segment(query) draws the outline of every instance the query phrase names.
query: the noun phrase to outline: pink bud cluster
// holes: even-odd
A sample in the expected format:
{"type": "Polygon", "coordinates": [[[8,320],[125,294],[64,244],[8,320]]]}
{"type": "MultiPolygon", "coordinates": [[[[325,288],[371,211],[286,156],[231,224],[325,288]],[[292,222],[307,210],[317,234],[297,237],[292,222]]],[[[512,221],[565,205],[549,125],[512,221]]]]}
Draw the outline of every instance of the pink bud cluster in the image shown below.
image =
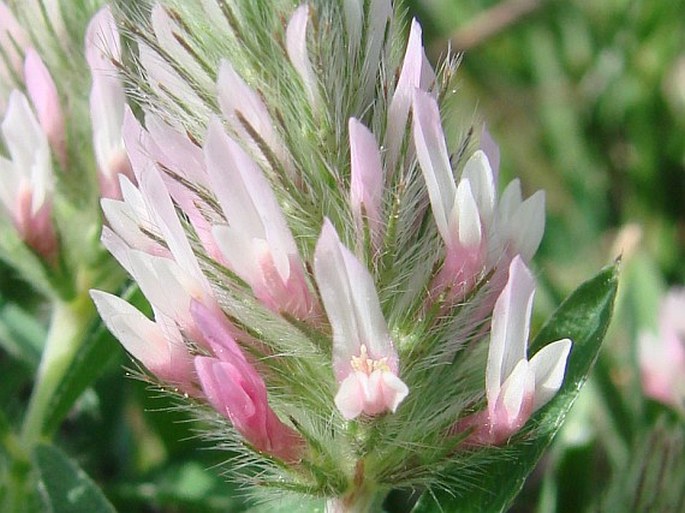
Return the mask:
{"type": "MultiPolygon", "coordinates": [[[[2,97],[4,115],[2,134],[10,159],[0,157],[0,200],[4,209],[23,241],[47,262],[54,263],[58,252],[58,236],[52,217],[56,181],[54,163],[64,173],[68,173],[70,164],[63,102],[52,74],[35,49],[31,47],[30,38],[4,3],[0,2],[0,44],[7,66],[0,66],[0,82],[13,84],[16,88],[11,91],[6,106],[2,97]]],[[[119,196],[117,173],[131,174],[121,135],[121,124],[125,103],[124,89],[111,60],[120,58],[119,37],[109,8],[103,8],[93,19],[88,28],[85,46],[86,55],[93,76],[90,109],[93,126],[94,146],[104,196],[119,196]]]]}

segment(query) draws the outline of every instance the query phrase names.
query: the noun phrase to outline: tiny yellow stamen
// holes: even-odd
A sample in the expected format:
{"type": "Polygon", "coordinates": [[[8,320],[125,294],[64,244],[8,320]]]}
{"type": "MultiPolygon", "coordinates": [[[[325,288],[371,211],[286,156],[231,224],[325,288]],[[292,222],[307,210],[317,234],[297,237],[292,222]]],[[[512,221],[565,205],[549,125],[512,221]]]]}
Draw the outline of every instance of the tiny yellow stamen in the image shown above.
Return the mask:
{"type": "Polygon", "coordinates": [[[376,360],[369,358],[367,346],[363,343],[360,348],[360,356],[353,356],[351,360],[351,365],[354,370],[357,371],[363,372],[368,375],[377,370],[386,371],[391,371],[387,363],[387,357],[381,358],[380,360],[376,360]]]}

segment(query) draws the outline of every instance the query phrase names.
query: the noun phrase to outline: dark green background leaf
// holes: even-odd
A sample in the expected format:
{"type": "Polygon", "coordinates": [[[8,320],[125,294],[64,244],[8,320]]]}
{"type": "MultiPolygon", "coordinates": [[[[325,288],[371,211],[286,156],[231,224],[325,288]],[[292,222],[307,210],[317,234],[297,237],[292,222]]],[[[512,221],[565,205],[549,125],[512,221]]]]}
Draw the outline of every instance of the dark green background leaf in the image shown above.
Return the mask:
{"type": "Polygon", "coordinates": [[[50,445],[38,445],[34,451],[34,462],[39,474],[45,492],[46,510],[55,513],[116,513],[114,508],[95,484],[80,467],[58,448],[50,445]]]}
{"type": "Polygon", "coordinates": [[[567,337],[574,341],[562,389],[548,405],[535,415],[531,422],[534,427],[534,438],[516,442],[505,451],[506,459],[495,460],[481,469],[482,476],[477,485],[463,492],[456,491],[452,494],[438,491],[433,495],[425,493],[418,502],[412,513],[496,513],[505,511],[521,489],[524,483],[563,422],[596,359],[610,320],[618,283],[618,265],[613,265],[604,269],[592,279],[584,283],[563,302],[531,344],[531,355],[550,342],[567,337]]]}

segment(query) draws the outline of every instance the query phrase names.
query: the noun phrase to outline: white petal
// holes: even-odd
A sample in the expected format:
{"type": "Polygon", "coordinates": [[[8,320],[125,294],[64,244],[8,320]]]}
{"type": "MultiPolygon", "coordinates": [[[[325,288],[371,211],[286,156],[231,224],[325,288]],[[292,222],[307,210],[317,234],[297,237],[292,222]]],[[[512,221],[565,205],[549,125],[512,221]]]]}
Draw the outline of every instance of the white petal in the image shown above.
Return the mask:
{"type": "Polygon", "coordinates": [[[147,367],[152,368],[164,363],[167,358],[167,352],[165,338],[157,325],[134,307],[119,297],[108,293],[91,289],[90,294],[100,315],[111,333],[116,337],[128,352],[147,367]]]}
{"type": "Polygon", "coordinates": [[[292,172],[292,163],[288,152],[281,138],[276,131],[271,117],[266,106],[258,93],[248,86],[232,67],[229,61],[223,60],[220,67],[217,83],[218,96],[219,102],[223,115],[243,142],[252,144],[250,148],[254,154],[261,155],[262,151],[239,119],[238,114],[242,117],[261,138],[286,168],[287,172],[292,172]]]}
{"type": "Polygon", "coordinates": [[[362,381],[368,381],[368,377],[363,372],[352,372],[342,381],[334,400],[336,406],[342,414],[345,419],[350,420],[359,416],[362,412],[364,407],[365,399],[364,387],[362,381]]]}
{"type": "Polygon", "coordinates": [[[151,12],[151,20],[153,29],[159,46],[186,71],[189,76],[206,88],[213,88],[214,85],[203,68],[177,39],[177,37],[184,37],[180,29],[177,25],[171,18],[164,7],[159,3],[155,3],[151,12]]]}
{"type": "Polygon", "coordinates": [[[529,362],[522,358],[515,366],[503,384],[500,396],[501,403],[505,409],[508,424],[513,424],[515,420],[520,418],[525,401],[533,392],[533,386],[532,375],[529,369],[529,362]]]}
{"type": "Polygon", "coordinates": [[[527,344],[535,285],[533,277],[520,258],[516,256],[511,262],[508,281],[501,293],[495,305],[492,318],[491,338],[486,369],[486,391],[489,403],[496,400],[503,382],[520,360],[526,359],[527,344]]]}
{"type": "Polygon", "coordinates": [[[86,33],[85,40],[85,55],[92,72],[102,73],[108,76],[114,76],[117,72],[112,60],[121,60],[121,49],[119,32],[109,6],[105,6],[98,11],[93,17],[89,23],[86,33]]]}
{"type": "Polygon", "coordinates": [[[514,245],[515,251],[521,255],[524,260],[530,261],[537,250],[543,237],[545,224],[545,196],[543,191],[538,191],[527,199],[523,201],[510,220],[509,236],[511,241],[514,245]]]}
{"type": "Polygon", "coordinates": [[[307,4],[302,4],[295,11],[290,19],[286,29],[286,48],[288,56],[292,64],[302,79],[310,101],[315,109],[318,102],[318,87],[317,80],[310,61],[307,46],[307,29],[309,14],[309,8],[307,4]]]}
{"type": "Polygon", "coordinates": [[[413,100],[413,128],[414,140],[418,160],[427,186],[433,213],[438,230],[445,241],[449,245],[455,243],[454,234],[450,233],[448,217],[452,210],[455,201],[456,187],[442,128],[438,106],[435,100],[429,94],[419,90],[415,90],[413,100]]]}
{"type": "Polygon", "coordinates": [[[149,167],[141,177],[140,191],[149,208],[151,218],[159,230],[177,264],[206,290],[210,291],[210,286],[200,268],[182,225],[179,219],[166,187],[156,167],[149,167]]]}
{"type": "Polygon", "coordinates": [[[383,393],[387,407],[390,411],[394,413],[401,402],[407,397],[409,390],[406,384],[395,374],[391,372],[383,371],[382,374],[382,379],[383,393]]]}
{"type": "Polygon", "coordinates": [[[537,410],[548,402],[556,393],[562,385],[568,358],[572,344],[571,340],[567,339],[559,340],[547,345],[537,352],[530,360],[530,367],[535,377],[535,391],[533,411],[537,410]]]}
{"type": "Polygon", "coordinates": [[[53,175],[50,150],[48,141],[33,113],[26,98],[21,92],[14,90],[10,95],[8,106],[1,128],[14,168],[26,179],[31,182],[32,194],[32,213],[35,214],[43,205],[47,196],[53,189],[53,175]]]}
{"type": "Polygon", "coordinates": [[[496,193],[495,188],[494,176],[486,155],[483,151],[477,150],[469,159],[465,165],[461,180],[468,180],[485,227],[491,226],[493,219],[496,193]]]}
{"type": "Polygon", "coordinates": [[[342,245],[332,224],[326,219],[316,247],[314,262],[315,276],[328,318],[333,328],[333,365],[339,380],[344,378],[350,371],[350,363],[352,356],[359,356],[361,345],[366,345],[370,358],[377,360],[388,357],[388,365],[393,372],[397,372],[397,358],[380,305],[372,277],[369,272],[349,250],[342,245]]]}
{"type": "Polygon", "coordinates": [[[230,268],[242,279],[246,281],[249,285],[254,286],[259,279],[259,263],[253,245],[254,238],[244,235],[240,230],[224,225],[217,225],[212,228],[212,234],[219,248],[229,264],[230,268]]]}
{"type": "Polygon", "coordinates": [[[178,74],[169,63],[164,60],[152,49],[144,43],[139,43],[138,48],[140,61],[146,72],[148,82],[155,94],[170,106],[178,111],[186,110],[194,113],[198,119],[209,119],[210,112],[206,105],[187,81],[178,74]],[[183,103],[183,110],[178,104],[183,103]]]}
{"type": "MultiPolygon", "coordinates": [[[[450,224],[450,232],[458,234],[458,240],[461,246],[465,248],[478,248],[481,244],[483,232],[481,222],[480,213],[469,182],[468,180],[461,180],[457,188],[457,192],[454,207],[450,224]]],[[[448,250],[453,249],[448,246],[448,250]]]]}

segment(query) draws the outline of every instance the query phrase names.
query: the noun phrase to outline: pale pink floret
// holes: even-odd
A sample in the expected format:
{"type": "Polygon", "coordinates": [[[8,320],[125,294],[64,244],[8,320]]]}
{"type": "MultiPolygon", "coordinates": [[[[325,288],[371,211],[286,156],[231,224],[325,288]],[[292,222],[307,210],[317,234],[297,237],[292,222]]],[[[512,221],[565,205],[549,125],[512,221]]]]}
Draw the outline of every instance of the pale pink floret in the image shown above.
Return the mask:
{"type": "Polygon", "coordinates": [[[374,415],[387,411],[394,412],[408,393],[408,389],[398,376],[399,366],[398,357],[389,334],[387,325],[382,313],[372,277],[368,271],[350,251],[342,245],[335,230],[326,219],[315,250],[314,267],[316,280],[333,333],[333,366],[336,378],[340,386],[334,402],[346,419],[354,419],[361,414],[374,415]]]}
{"type": "Polygon", "coordinates": [[[572,343],[569,339],[558,340],[549,344],[537,352],[531,359],[527,360],[527,347],[535,284],[534,279],[520,257],[516,256],[511,262],[508,281],[495,305],[492,320],[491,336],[486,369],[486,388],[487,410],[464,421],[462,427],[476,427],[468,440],[473,443],[499,444],[504,442],[521,428],[535,411],[542,407],[554,396],[561,386],[572,343]]]}
{"type": "Polygon", "coordinates": [[[86,35],[85,46],[86,57],[91,71],[92,81],[90,96],[90,115],[93,133],[93,145],[97,163],[102,196],[108,198],[121,198],[118,175],[122,174],[133,179],[132,169],[124,148],[122,133],[122,126],[126,99],[123,85],[118,75],[118,71],[113,61],[121,60],[121,45],[118,31],[110,9],[107,5],[98,11],[89,24],[86,35]]]}
{"type": "Polygon", "coordinates": [[[36,112],[38,121],[47,137],[51,147],[63,169],[67,169],[67,158],[65,134],[65,125],[58,92],[55,84],[47,68],[35,50],[27,49],[24,67],[24,73],[27,92],[36,112]]]}
{"type": "Polygon", "coordinates": [[[680,408],[685,408],[685,289],[676,289],[669,292],[664,299],[660,311],[658,336],[648,332],[640,333],[639,344],[639,358],[643,390],[647,396],[664,403],[680,408]]]}
{"type": "Polygon", "coordinates": [[[450,286],[457,295],[462,295],[472,288],[484,270],[487,251],[487,224],[491,221],[494,207],[494,182],[487,160],[482,152],[478,152],[466,163],[464,175],[457,186],[455,182],[441,124],[437,102],[428,94],[417,89],[414,93],[413,109],[414,117],[413,133],[417,156],[427,187],[433,213],[438,231],[445,243],[446,253],[443,269],[433,286],[435,293],[450,286]]]}
{"type": "Polygon", "coordinates": [[[156,310],[154,323],[134,307],[119,297],[105,292],[93,290],[90,293],[99,313],[109,330],[120,342],[129,353],[152,373],[161,380],[178,386],[184,391],[189,393],[194,392],[193,380],[194,372],[192,359],[186,347],[180,332],[171,319],[156,310]]]}
{"type": "Polygon", "coordinates": [[[350,202],[358,233],[364,233],[364,223],[368,222],[373,247],[377,250],[380,246],[383,235],[382,207],[384,178],[379,149],[375,138],[371,131],[355,118],[350,118],[348,126],[349,130],[351,170],[350,202]]]}
{"type": "Polygon", "coordinates": [[[212,349],[216,357],[199,356],[195,358],[195,368],[204,394],[211,405],[220,413],[229,419],[237,431],[256,449],[288,462],[296,462],[300,457],[304,444],[300,436],[292,429],[282,423],[268,404],[266,387],[262,378],[252,364],[248,362],[233,337],[231,326],[227,322],[221,313],[217,314],[197,303],[193,303],[191,310],[196,323],[200,327],[204,343],[212,349]]]}
{"type": "Polygon", "coordinates": [[[25,96],[16,90],[11,93],[7,110],[1,129],[5,144],[10,156],[10,161],[0,156],[0,201],[24,242],[49,262],[54,262],[58,246],[58,240],[52,220],[52,195],[54,191],[54,180],[49,143],[25,96]]]}
{"type": "Polygon", "coordinates": [[[280,207],[268,182],[257,165],[236,142],[225,134],[219,120],[214,118],[210,124],[205,146],[208,173],[220,205],[229,224],[216,226],[213,231],[214,237],[233,271],[249,284],[257,298],[272,310],[286,312],[300,319],[306,319],[316,314],[316,306],[304,275],[304,269],[294,240],[280,207]]]}
{"type": "MultiPolygon", "coordinates": [[[[500,201],[496,202],[496,189],[495,174],[484,150],[477,150],[466,162],[459,180],[456,184],[440,119],[438,104],[428,93],[415,88],[413,100],[413,133],[417,156],[427,188],[437,228],[445,244],[445,260],[441,271],[432,285],[433,295],[448,289],[451,297],[458,299],[465,296],[486,273],[495,267],[506,267],[514,256],[519,254],[528,262],[538,248],[544,231],[544,194],[540,191],[523,201],[519,181],[513,180],[505,190],[500,201]]],[[[485,148],[496,161],[499,154],[487,140],[487,135],[484,141],[485,148]]]]}

